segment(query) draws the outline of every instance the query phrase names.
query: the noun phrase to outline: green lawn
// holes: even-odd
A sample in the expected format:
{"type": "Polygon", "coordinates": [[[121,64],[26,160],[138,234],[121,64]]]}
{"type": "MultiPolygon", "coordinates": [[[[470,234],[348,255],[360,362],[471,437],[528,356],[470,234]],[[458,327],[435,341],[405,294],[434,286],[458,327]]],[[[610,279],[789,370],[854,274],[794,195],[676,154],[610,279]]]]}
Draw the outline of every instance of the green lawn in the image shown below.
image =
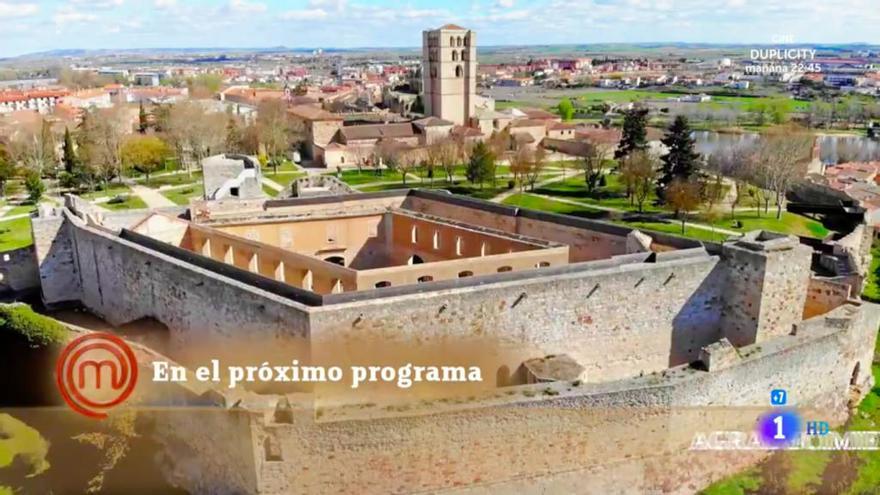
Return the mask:
{"type": "Polygon", "coordinates": [[[132,193],[129,186],[115,182],[111,183],[101,184],[97,186],[95,191],[84,193],[80,195],[83,199],[89,200],[93,200],[104,197],[113,197],[117,195],[123,195],[132,193]]]}
{"type": "Polygon", "coordinates": [[[862,297],[869,301],[880,303],[880,244],[875,244],[871,251],[872,259],[864,292],[863,291],[862,297]]]}
{"type": "Polygon", "coordinates": [[[708,223],[721,228],[738,231],[743,233],[754,230],[764,230],[810,237],[823,238],[830,232],[821,223],[807,217],[783,211],[781,219],[776,219],[775,210],[771,209],[769,215],[762,212],[760,218],[757,211],[738,212],[735,219],[742,223],[742,228],[735,228],[729,212],[720,217],[709,220],[701,219],[701,223],[708,223]]]}
{"type": "Polygon", "coordinates": [[[204,189],[202,184],[194,184],[190,187],[180,188],[162,192],[163,195],[177,205],[188,206],[191,199],[201,199],[204,194],[204,189]]]}
{"type": "Polygon", "coordinates": [[[106,209],[114,211],[137,209],[145,209],[149,207],[140,197],[132,193],[121,195],[124,200],[120,202],[116,202],[110,201],[102,203],[99,206],[106,209]]]}
{"type": "Polygon", "coordinates": [[[21,248],[31,245],[33,242],[31,234],[31,219],[28,217],[12,220],[0,221],[0,252],[4,252],[21,248]]]}
{"type": "Polygon", "coordinates": [[[402,181],[402,176],[399,172],[385,169],[376,170],[368,169],[364,169],[360,171],[356,170],[344,170],[339,177],[342,181],[352,186],[376,182],[402,181]]]}
{"type": "Polygon", "coordinates": [[[671,223],[642,221],[634,222],[617,221],[616,223],[641,230],[648,231],[655,231],[703,241],[718,242],[723,242],[729,238],[726,234],[702,229],[694,228],[687,223],[683,234],[682,232],[681,223],[675,220],[671,223]]]}
{"type": "Polygon", "coordinates": [[[287,188],[295,179],[302,177],[307,174],[302,172],[296,171],[289,171],[281,172],[280,170],[278,174],[271,173],[271,168],[269,172],[264,172],[263,175],[264,177],[273,181],[287,188]]]}
{"type": "MultiPolygon", "coordinates": [[[[38,431],[19,420],[8,414],[0,414],[0,468],[5,468],[11,465],[17,456],[22,463],[28,466],[29,475],[37,475],[47,470],[50,466],[46,459],[49,447],[48,442],[42,437],[38,431]]],[[[0,487],[1,494],[4,487],[0,487]]]]}
{"type": "Polygon", "coordinates": [[[37,209],[35,205],[28,202],[24,204],[16,206],[7,212],[4,216],[10,216],[24,214],[33,212],[37,209]]]}
{"type": "Polygon", "coordinates": [[[191,175],[185,172],[156,176],[151,176],[150,180],[148,185],[145,178],[140,178],[136,180],[137,183],[143,185],[147,185],[152,188],[158,188],[162,186],[181,186],[187,184],[200,183],[202,179],[202,172],[196,169],[191,175]]]}
{"type": "MultiPolygon", "coordinates": [[[[538,194],[559,197],[593,205],[598,205],[628,211],[637,211],[637,207],[631,204],[630,200],[626,197],[626,190],[625,185],[621,183],[619,175],[609,173],[606,177],[606,185],[590,193],[587,192],[585,179],[582,175],[568,178],[563,181],[555,182],[534,190],[538,194]]],[[[656,200],[656,196],[652,190],[643,206],[643,212],[658,212],[663,210],[652,203],[656,200]]]]}
{"type": "Polygon", "coordinates": [[[263,183],[262,188],[264,192],[264,193],[270,197],[275,197],[282,191],[278,191],[270,187],[263,183]]]}
{"type": "Polygon", "coordinates": [[[586,205],[580,206],[547,199],[525,193],[519,193],[506,198],[502,204],[518,207],[561,214],[590,218],[603,218],[607,216],[606,212],[592,208],[586,205]]]}

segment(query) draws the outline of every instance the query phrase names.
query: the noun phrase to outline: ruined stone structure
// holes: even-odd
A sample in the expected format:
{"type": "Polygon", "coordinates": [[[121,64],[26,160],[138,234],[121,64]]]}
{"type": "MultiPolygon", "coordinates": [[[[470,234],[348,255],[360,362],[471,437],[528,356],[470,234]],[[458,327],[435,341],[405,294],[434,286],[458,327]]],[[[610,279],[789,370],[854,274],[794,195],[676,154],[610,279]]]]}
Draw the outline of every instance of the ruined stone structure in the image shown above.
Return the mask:
{"type": "MultiPolygon", "coordinates": [[[[638,231],[606,223],[509,207],[440,192],[406,190],[302,199],[195,202],[189,212],[143,212],[138,216],[99,215],[75,199],[33,221],[43,298],[47,304],[78,303],[116,326],[151,317],[169,328],[169,356],[192,367],[218,357],[245,363],[307,361],[324,364],[399,350],[409,359],[423,351],[435,359],[478,363],[485,382],[467,391],[414,390],[405,394],[339,395],[325,388],[227,393],[225,388],[191,399],[214,408],[181,409],[156,416],[158,436],[172,456],[186,456],[187,463],[169,463],[165,473],[177,484],[196,493],[687,493],[761,458],[761,454],[688,452],[697,431],[750,430],[773,388],[786,388],[796,407],[838,425],[847,416],[850,397],[861,397],[872,387],[871,364],[880,314],[877,306],[859,300],[861,278],[821,277],[811,269],[814,252],[792,237],[758,231],[722,246],[638,231]]],[[[853,237],[836,251],[854,267],[862,266],[864,248],[853,237]]]]}

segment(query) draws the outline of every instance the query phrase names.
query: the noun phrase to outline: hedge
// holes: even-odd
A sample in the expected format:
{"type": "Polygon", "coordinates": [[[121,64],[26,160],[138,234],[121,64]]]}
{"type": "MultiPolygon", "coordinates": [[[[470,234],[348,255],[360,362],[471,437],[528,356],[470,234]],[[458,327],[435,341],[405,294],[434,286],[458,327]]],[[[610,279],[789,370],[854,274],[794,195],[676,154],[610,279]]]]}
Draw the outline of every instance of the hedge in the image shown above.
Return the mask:
{"type": "Polygon", "coordinates": [[[56,320],[34,312],[29,305],[17,303],[19,304],[0,304],[0,332],[13,332],[25,338],[31,347],[43,347],[53,344],[63,343],[67,340],[68,329],[56,320]]]}

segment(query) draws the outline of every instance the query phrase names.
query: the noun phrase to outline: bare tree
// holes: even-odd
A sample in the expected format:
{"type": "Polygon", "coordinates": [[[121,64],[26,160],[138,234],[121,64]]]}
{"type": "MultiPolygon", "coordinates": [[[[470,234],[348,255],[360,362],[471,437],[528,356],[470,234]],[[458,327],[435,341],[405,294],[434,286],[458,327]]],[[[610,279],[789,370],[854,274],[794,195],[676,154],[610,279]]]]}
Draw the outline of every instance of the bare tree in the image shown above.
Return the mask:
{"type": "Polygon", "coordinates": [[[133,114],[123,107],[119,106],[113,108],[93,110],[81,122],[77,138],[80,151],[80,157],[86,168],[87,173],[103,180],[109,180],[116,176],[122,183],[122,150],[123,142],[127,136],[133,132],[133,114]]]}
{"type": "Polygon", "coordinates": [[[26,170],[42,176],[53,167],[57,160],[55,148],[55,136],[48,121],[41,118],[35,124],[22,126],[13,135],[9,142],[8,151],[12,162],[17,164],[26,170]]]}
{"type": "Polygon", "coordinates": [[[547,165],[547,152],[543,147],[539,146],[532,154],[532,160],[526,172],[526,178],[532,191],[534,191],[536,182],[547,165]]]}
{"type": "Polygon", "coordinates": [[[632,197],[637,205],[639,213],[643,213],[643,207],[645,202],[655,187],[658,166],[657,159],[649,153],[644,151],[635,151],[623,159],[622,173],[626,178],[627,183],[631,185],[632,197]]]}
{"type": "Polygon", "coordinates": [[[277,166],[283,161],[285,153],[289,151],[294,143],[301,142],[304,134],[302,126],[298,120],[291,119],[287,111],[286,102],[280,99],[267,99],[260,102],[257,111],[257,127],[261,143],[264,147],[270,163],[277,174],[277,166]]]}
{"type": "Polygon", "coordinates": [[[225,114],[217,112],[209,112],[199,103],[189,101],[173,105],[169,110],[167,128],[167,140],[173,147],[181,163],[191,177],[192,174],[191,160],[200,165],[206,157],[223,149],[226,135],[227,118],[225,114]]]}
{"type": "Polygon", "coordinates": [[[534,154],[532,150],[526,147],[523,147],[515,153],[511,159],[510,167],[511,171],[514,176],[514,180],[518,182],[520,187],[520,191],[522,191],[530,170],[532,169],[534,154]]]}
{"type": "MultiPolygon", "coordinates": [[[[795,128],[789,127],[765,136],[753,157],[751,171],[751,181],[760,188],[769,190],[775,197],[777,209],[776,219],[781,219],[785,199],[785,194],[790,191],[791,187],[806,176],[813,146],[813,137],[795,128]]],[[[770,200],[766,199],[765,204],[765,209],[770,200]]]]}
{"type": "Polygon", "coordinates": [[[586,188],[589,193],[593,193],[598,185],[602,177],[605,173],[605,162],[612,147],[610,144],[599,142],[585,142],[583,148],[581,166],[585,173],[586,188]]]}

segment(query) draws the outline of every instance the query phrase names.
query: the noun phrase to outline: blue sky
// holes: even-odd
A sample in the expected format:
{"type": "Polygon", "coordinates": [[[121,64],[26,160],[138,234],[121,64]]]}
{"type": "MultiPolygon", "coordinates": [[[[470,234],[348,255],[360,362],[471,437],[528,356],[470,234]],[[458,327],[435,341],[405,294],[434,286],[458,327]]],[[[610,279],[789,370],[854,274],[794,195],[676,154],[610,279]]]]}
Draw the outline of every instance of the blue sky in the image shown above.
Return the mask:
{"type": "Polygon", "coordinates": [[[866,42],[880,44],[880,0],[407,0],[45,0],[0,0],[0,57],[60,48],[230,47],[261,47],[268,46],[311,47],[413,46],[421,44],[421,30],[452,22],[477,30],[480,45],[677,41],[737,43],[771,43],[775,36],[787,36],[800,43],[819,42],[866,42]]]}

